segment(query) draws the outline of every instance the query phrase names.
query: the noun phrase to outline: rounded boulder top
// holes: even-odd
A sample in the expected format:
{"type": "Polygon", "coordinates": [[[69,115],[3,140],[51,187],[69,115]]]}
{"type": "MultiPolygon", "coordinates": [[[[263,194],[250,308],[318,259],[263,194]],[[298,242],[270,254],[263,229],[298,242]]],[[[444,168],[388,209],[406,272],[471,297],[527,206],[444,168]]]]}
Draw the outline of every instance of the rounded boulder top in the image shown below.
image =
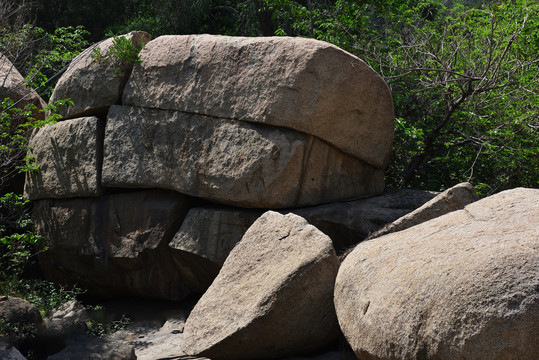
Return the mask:
{"type": "Polygon", "coordinates": [[[393,106],[390,91],[384,80],[361,59],[331,44],[313,39],[282,37],[262,37],[256,38],[209,35],[169,35],[159,37],[148,43],[141,51],[141,63],[135,65],[123,95],[123,105],[181,111],[215,117],[259,123],[292,129],[317,137],[343,151],[377,168],[384,168],[388,162],[392,147],[394,124],[393,106]]]}

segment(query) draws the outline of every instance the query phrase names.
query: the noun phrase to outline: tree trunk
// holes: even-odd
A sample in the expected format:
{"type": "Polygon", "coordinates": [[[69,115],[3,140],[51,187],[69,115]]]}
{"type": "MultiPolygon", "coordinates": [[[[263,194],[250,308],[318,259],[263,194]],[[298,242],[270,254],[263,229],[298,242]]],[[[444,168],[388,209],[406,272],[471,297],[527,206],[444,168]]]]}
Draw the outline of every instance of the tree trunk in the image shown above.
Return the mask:
{"type": "Polygon", "coordinates": [[[254,3],[257,19],[263,36],[271,36],[275,35],[275,28],[273,22],[272,15],[273,15],[271,11],[262,10],[264,5],[264,1],[254,1],[254,3]]]}

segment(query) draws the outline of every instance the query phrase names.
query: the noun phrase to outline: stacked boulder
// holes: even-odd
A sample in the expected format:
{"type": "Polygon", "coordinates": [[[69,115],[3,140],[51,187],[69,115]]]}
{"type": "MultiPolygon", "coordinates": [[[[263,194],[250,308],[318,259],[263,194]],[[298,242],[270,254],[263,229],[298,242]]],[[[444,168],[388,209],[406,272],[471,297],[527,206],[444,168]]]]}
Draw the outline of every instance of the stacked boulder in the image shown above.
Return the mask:
{"type": "Polygon", "coordinates": [[[32,139],[31,145],[39,170],[27,176],[25,195],[36,203],[33,215],[38,232],[48,237],[50,250],[40,258],[44,270],[52,278],[84,287],[97,294],[137,295],[179,300],[194,292],[203,292],[213,280],[230,251],[259,216],[268,209],[302,213],[308,220],[326,227],[329,234],[336,233],[334,224],[350,231],[339,240],[344,248],[431,199],[433,194],[417,192],[401,194],[390,203],[384,192],[383,174],[390,155],[393,137],[393,110],[390,92],[383,79],[360,59],[332,45],[317,40],[289,38],[240,38],[208,35],[164,36],[152,40],[146,32],[134,32],[123,36],[140,50],[140,63],[128,64],[117,71],[115,60],[98,55],[111,53],[118,39],[109,39],[85,51],[74,60],[55,88],[51,101],[70,98],[75,104],[61,111],[62,120],[39,131],[32,139]],[[377,209],[386,210],[382,217],[367,224],[361,221],[350,222],[341,212],[327,208],[347,201],[346,210],[364,214],[362,220],[376,218],[361,199],[376,196],[379,200],[377,209]],[[222,232],[226,227],[233,228],[230,235],[222,232]]]}
{"type": "MultiPolygon", "coordinates": [[[[204,293],[187,319],[174,356],[199,355],[217,359],[257,359],[295,356],[314,352],[333,342],[342,331],[358,359],[467,359],[537,358],[539,283],[537,190],[516,189],[477,202],[471,184],[461,184],[439,195],[414,191],[383,191],[383,171],[388,161],[393,135],[392,100],[385,82],[361,60],[331,45],[316,40],[283,38],[237,38],[205,35],[163,36],[149,42],[149,34],[137,32],[125,36],[141,49],[141,62],[119,74],[110,63],[97,62],[89,50],[76,59],[58,84],[52,99],[72,98],[76,105],[63,111],[64,120],[41,129],[31,140],[40,170],[28,175],[25,192],[35,205],[33,215],[37,231],[48,238],[49,250],[40,258],[45,273],[58,282],[74,283],[100,295],[131,295],[178,300],[194,292],[204,293]],[[338,252],[368,237],[339,265],[338,252]]],[[[111,39],[98,45],[105,49],[116,43],[111,39]]]]}

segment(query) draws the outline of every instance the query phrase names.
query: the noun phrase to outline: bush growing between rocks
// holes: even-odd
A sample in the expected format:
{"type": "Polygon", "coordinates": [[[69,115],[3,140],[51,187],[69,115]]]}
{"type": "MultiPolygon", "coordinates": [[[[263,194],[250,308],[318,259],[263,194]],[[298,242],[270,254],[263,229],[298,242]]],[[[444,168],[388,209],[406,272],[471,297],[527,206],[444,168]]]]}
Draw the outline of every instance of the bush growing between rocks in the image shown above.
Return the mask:
{"type": "Polygon", "coordinates": [[[113,37],[113,45],[103,51],[98,45],[92,51],[92,59],[96,62],[101,62],[113,64],[115,74],[120,77],[124,77],[131,67],[132,65],[141,63],[142,61],[139,55],[140,51],[145,44],[144,41],[139,49],[129,38],[122,36],[118,36],[108,32],[107,36],[113,37]]]}

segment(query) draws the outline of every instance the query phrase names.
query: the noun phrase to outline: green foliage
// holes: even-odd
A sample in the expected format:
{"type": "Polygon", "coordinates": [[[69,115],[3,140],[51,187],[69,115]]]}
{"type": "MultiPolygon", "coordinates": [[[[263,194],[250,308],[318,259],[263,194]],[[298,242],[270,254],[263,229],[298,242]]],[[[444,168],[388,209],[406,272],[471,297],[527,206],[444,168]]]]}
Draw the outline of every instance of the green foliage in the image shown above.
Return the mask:
{"type": "Polygon", "coordinates": [[[4,54],[25,77],[27,87],[33,88],[46,100],[52,93],[54,86],[54,78],[60,72],[84,49],[90,44],[85,39],[89,34],[82,26],[59,28],[50,33],[39,27],[29,24],[24,24],[20,29],[0,28],[0,53],[4,54]]]}
{"type": "Polygon", "coordinates": [[[92,336],[100,337],[104,337],[108,335],[125,329],[132,321],[124,314],[119,320],[115,320],[107,322],[102,322],[94,320],[86,320],[87,333],[92,336]]]}
{"type": "Polygon", "coordinates": [[[53,283],[39,279],[26,279],[26,273],[30,269],[37,267],[37,256],[42,252],[47,250],[46,242],[43,237],[33,233],[33,224],[30,217],[30,202],[21,195],[9,193],[0,198],[0,267],[2,271],[0,275],[0,294],[24,298],[39,308],[43,316],[51,310],[72,299],[82,291],[77,288],[68,289],[61,287],[56,287],[53,283]]]}
{"type": "Polygon", "coordinates": [[[212,1],[208,0],[189,1],[185,0],[176,1],[168,0],[162,0],[154,1],[142,0],[144,1],[131,2],[127,5],[131,10],[125,13],[130,15],[123,20],[120,24],[113,25],[107,29],[117,33],[126,33],[132,30],[143,30],[153,35],[154,37],[166,34],[185,33],[192,33],[194,29],[200,27],[202,18],[212,5],[212,1]]]}
{"type": "Polygon", "coordinates": [[[267,9],[273,12],[279,35],[306,36],[334,43],[365,60],[384,77],[392,90],[396,119],[394,150],[386,179],[388,186],[441,190],[461,181],[470,181],[477,185],[479,193],[486,194],[517,186],[539,187],[539,120],[536,113],[539,100],[539,12],[539,5],[535,0],[501,1],[494,2],[428,1],[315,1],[265,0],[267,9]]]}
{"type": "Polygon", "coordinates": [[[44,29],[34,26],[31,30],[35,33],[33,37],[38,37],[42,43],[41,48],[34,56],[33,61],[29,62],[26,78],[27,86],[36,89],[43,97],[48,98],[52,94],[53,88],[53,83],[49,84],[49,80],[62,70],[82,51],[90,45],[86,39],[89,34],[82,26],[72,27],[73,26],[58,28],[51,33],[47,33],[44,29]]]}
{"type": "MultiPolygon", "coordinates": [[[[38,330],[36,323],[26,322],[13,323],[6,321],[5,317],[0,316],[0,335],[6,338],[9,344],[13,346],[12,342],[23,339],[28,339],[35,338],[37,334],[38,330]]],[[[24,357],[27,359],[29,357],[24,357]]]]}
{"type": "Polygon", "coordinates": [[[17,195],[12,193],[8,193],[0,198],[0,266],[3,270],[0,274],[0,282],[8,282],[15,278],[20,278],[25,268],[34,256],[44,249],[44,239],[40,236],[32,234],[33,226],[29,214],[29,201],[23,199],[22,195],[17,195]]]}
{"type": "Polygon", "coordinates": [[[66,287],[57,285],[49,281],[39,279],[25,280],[22,285],[18,290],[21,297],[22,297],[37,307],[44,318],[51,310],[56,309],[69,301],[76,300],[78,296],[84,293],[84,291],[76,286],[66,287]]]}
{"type": "Polygon", "coordinates": [[[120,77],[123,77],[128,72],[130,67],[134,64],[142,62],[139,55],[140,49],[135,46],[131,40],[124,36],[115,36],[112,34],[108,35],[113,36],[112,45],[103,51],[99,46],[94,47],[91,54],[93,61],[97,62],[108,63],[112,65],[116,74],[120,77]]]}

